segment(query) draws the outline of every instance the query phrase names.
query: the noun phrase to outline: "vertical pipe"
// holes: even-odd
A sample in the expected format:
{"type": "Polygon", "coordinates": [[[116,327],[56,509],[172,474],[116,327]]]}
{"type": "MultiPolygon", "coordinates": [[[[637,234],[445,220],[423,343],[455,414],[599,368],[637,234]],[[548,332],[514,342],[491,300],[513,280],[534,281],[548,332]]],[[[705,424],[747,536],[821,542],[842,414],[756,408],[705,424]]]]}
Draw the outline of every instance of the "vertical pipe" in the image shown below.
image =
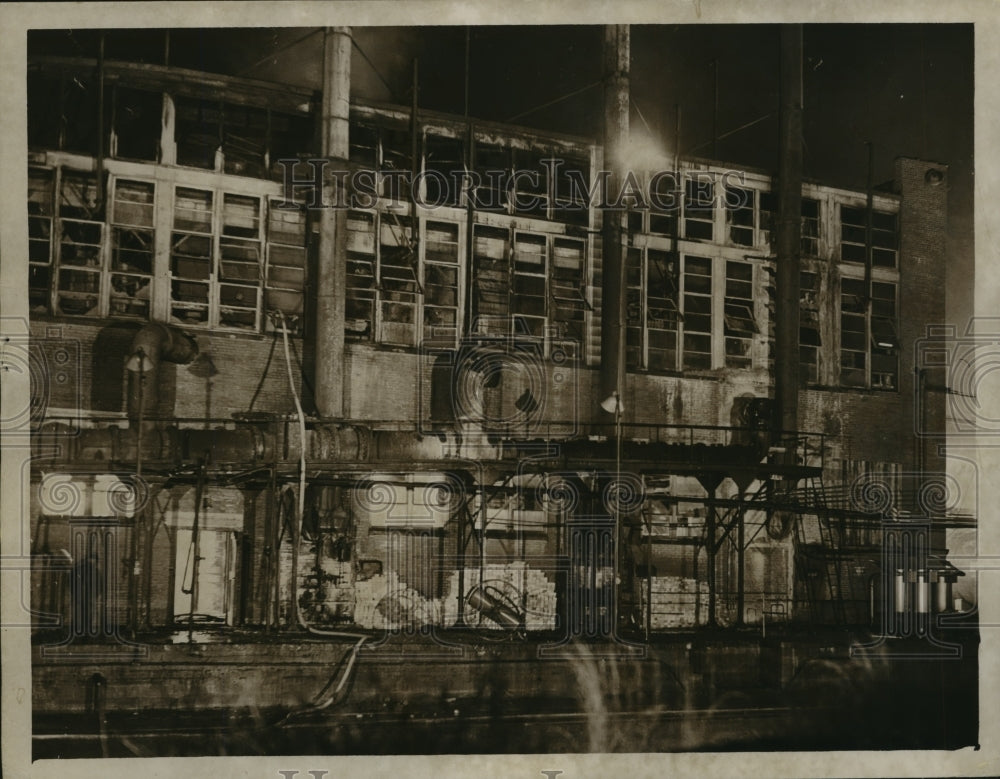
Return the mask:
{"type": "MultiPolygon", "coordinates": [[[[345,414],[345,365],[344,342],[346,263],[346,210],[339,208],[324,208],[321,213],[317,287],[317,304],[315,338],[315,393],[317,410],[322,417],[339,417],[345,414]]],[[[351,31],[346,27],[331,27],[324,30],[324,61],[321,114],[321,144],[323,156],[345,164],[349,154],[349,138],[351,31]]],[[[343,202],[342,193],[328,192],[338,184],[339,176],[323,181],[323,204],[343,202]]]]}
{"type": "MultiPolygon", "coordinates": [[[[737,612],[736,624],[741,627],[744,623],[745,599],[745,510],[740,506],[738,513],[737,564],[737,612]]],[[[762,582],[762,620],[763,618],[763,595],[764,586],[762,582]]]]}
{"type": "Polygon", "coordinates": [[[99,44],[97,70],[98,90],[97,127],[97,143],[96,172],[97,202],[103,207],[105,195],[104,187],[105,133],[106,129],[104,121],[105,105],[105,34],[102,30],[99,37],[99,44]]]}
{"type": "MultiPolygon", "coordinates": [[[[623,252],[623,239],[627,228],[624,212],[605,210],[603,226],[603,261],[601,335],[600,402],[617,392],[619,399],[624,398],[625,370],[625,288],[623,252]]],[[[610,174],[608,180],[609,200],[617,196],[625,176],[623,150],[629,131],[629,97],[630,29],[628,25],[609,25],[605,27],[604,48],[604,163],[610,174]]]]}
{"type": "Polygon", "coordinates": [[[712,130],[712,153],[713,159],[718,159],[718,125],[719,103],[719,85],[718,58],[712,59],[713,81],[713,107],[712,130]]]}
{"type": "Polygon", "coordinates": [[[870,141],[866,143],[868,154],[866,192],[865,252],[865,275],[864,279],[866,316],[870,313],[872,277],[873,253],[872,244],[874,180],[874,164],[873,145],[870,141]]]}
{"type": "Polygon", "coordinates": [[[708,624],[712,627],[716,626],[716,513],[715,501],[716,489],[714,483],[708,493],[706,522],[707,528],[707,545],[708,605],[708,624]]]}
{"type": "MultiPolygon", "coordinates": [[[[411,231],[410,242],[414,246],[417,239],[419,228],[417,210],[417,200],[418,196],[417,187],[418,175],[421,169],[420,156],[418,108],[419,110],[419,60],[414,57],[412,65],[412,97],[410,123],[411,143],[411,181],[409,189],[410,197],[410,225],[411,231]]],[[[414,260],[414,266],[418,264],[414,260]]]]}
{"type": "MultiPolygon", "coordinates": [[[[780,28],[780,84],[781,98],[779,132],[780,151],[778,164],[779,210],[777,229],[776,314],[775,329],[776,351],[780,358],[776,362],[776,395],[779,414],[779,431],[792,432],[798,429],[799,340],[799,275],[801,231],[802,135],[802,25],[786,24],[780,28]]],[[[793,446],[788,456],[794,457],[793,446]]]]}

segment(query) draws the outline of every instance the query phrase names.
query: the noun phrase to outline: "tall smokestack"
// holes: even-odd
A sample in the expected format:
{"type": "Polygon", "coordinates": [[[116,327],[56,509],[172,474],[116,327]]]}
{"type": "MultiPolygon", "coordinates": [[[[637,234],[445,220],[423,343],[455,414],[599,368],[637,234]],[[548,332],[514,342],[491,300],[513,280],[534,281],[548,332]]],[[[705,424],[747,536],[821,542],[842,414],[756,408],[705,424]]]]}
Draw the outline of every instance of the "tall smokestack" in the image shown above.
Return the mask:
{"type": "Polygon", "coordinates": [[[778,200],[775,339],[776,345],[776,404],[779,416],[779,429],[783,431],[798,430],[800,253],[801,236],[802,141],[802,25],[782,25],[780,31],[780,97],[778,185],[778,200]]]}
{"type": "MultiPolygon", "coordinates": [[[[600,400],[605,400],[617,392],[621,400],[624,394],[626,334],[624,319],[625,305],[625,267],[623,242],[627,235],[626,213],[605,210],[603,217],[603,249],[601,339],[600,400]]],[[[630,86],[629,81],[630,57],[630,29],[628,25],[609,25],[605,27],[604,50],[604,166],[611,173],[608,182],[609,199],[617,196],[625,176],[623,150],[629,135],[630,86]]]]}
{"type": "MultiPolygon", "coordinates": [[[[317,302],[315,344],[315,399],[320,417],[339,417],[345,414],[344,392],[345,382],[344,342],[347,226],[345,209],[328,207],[321,210],[317,289],[317,302]]],[[[324,62],[321,113],[321,133],[322,155],[332,161],[330,168],[344,170],[349,154],[349,124],[352,38],[349,27],[331,27],[324,30],[324,62]]],[[[332,191],[337,179],[324,179],[322,203],[329,204],[343,202],[343,193],[332,191]]]]}

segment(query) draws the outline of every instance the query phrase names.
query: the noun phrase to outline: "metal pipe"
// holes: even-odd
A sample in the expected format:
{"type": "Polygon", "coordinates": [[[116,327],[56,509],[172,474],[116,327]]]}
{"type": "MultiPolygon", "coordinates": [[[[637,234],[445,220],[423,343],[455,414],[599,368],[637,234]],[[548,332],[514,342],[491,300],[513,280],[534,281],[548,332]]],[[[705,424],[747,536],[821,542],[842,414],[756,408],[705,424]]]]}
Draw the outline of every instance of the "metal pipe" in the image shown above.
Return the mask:
{"type": "MultiPolygon", "coordinates": [[[[344,346],[347,225],[345,209],[326,207],[320,212],[320,233],[316,296],[315,359],[315,402],[320,415],[326,417],[342,417],[345,412],[344,346]]],[[[349,27],[331,27],[324,30],[324,61],[321,115],[321,147],[323,156],[345,164],[349,156],[349,122],[352,37],[349,27]]],[[[328,191],[341,184],[339,177],[324,179],[321,203],[343,203],[342,193],[328,191]]]]}
{"type": "Polygon", "coordinates": [[[141,328],[133,338],[126,364],[130,374],[128,402],[128,416],[133,423],[138,419],[140,402],[153,408],[155,417],[159,398],[159,366],[162,361],[178,364],[188,364],[198,356],[199,348],[196,341],[178,328],[160,323],[150,323],[141,328]]]}
{"type": "Polygon", "coordinates": [[[777,352],[775,389],[779,416],[777,430],[790,432],[798,429],[799,340],[801,209],[802,167],[802,25],[786,24],[780,28],[780,78],[781,104],[779,137],[780,149],[778,165],[779,209],[776,247],[777,251],[775,340],[777,352]]]}

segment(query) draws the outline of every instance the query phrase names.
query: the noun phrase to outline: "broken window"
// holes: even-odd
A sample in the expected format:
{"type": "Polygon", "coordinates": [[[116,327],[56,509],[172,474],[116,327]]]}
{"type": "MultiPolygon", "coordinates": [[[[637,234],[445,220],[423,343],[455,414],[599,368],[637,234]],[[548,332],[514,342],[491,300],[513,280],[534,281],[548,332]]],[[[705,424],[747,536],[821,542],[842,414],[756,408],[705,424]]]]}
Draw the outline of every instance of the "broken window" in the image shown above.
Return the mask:
{"type": "MultiPolygon", "coordinates": [[[[282,182],[284,178],[284,168],[278,164],[278,160],[313,157],[318,150],[315,141],[314,123],[310,115],[287,114],[271,111],[269,118],[269,135],[268,154],[272,179],[282,182]]],[[[373,163],[370,168],[375,168],[373,163]]]]}
{"type": "Polygon", "coordinates": [[[557,237],[553,239],[550,293],[551,297],[551,319],[558,329],[558,337],[572,339],[576,344],[583,346],[585,313],[589,306],[585,293],[585,277],[586,243],[580,239],[557,237]]]}
{"type": "Polygon", "coordinates": [[[61,95],[63,90],[62,75],[33,71],[29,65],[27,85],[27,127],[29,148],[38,149],[59,149],[61,145],[62,115],[61,95]]]}
{"type": "Polygon", "coordinates": [[[216,152],[222,144],[223,132],[223,118],[221,102],[215,101],[207,101],[178,96],[175,100],[176,115],[175,124],[176,157],[177,164],[213,170],[216,164],[216,152]]]}
{"type": "Polygon", "coordinates": [[[416,309],[418,288],[416,255],[410,240],[410,229],[389,213],[383,215],[380,232],[378,294],[380,302],[381,327],[380,342],[414,346],[416,330],[416,309]]]}
{"type": "Polygon", "coordinates": [[[284,201],[272,200],[269,207],[267,237],[267,269],[264,307],[266,312],[280,311],[285,316],[286,326],[290,331],[301,333],[304,322],[304,294],[306,275],[307,245],[307,216],[305,208],[299,204],[290,208],[280,204],[284,201]]]}
{"type": "Polygon", "coordinates": [[[867,371],[868,337],[865,307],[865,284],[863,280],[843,278],[841,284],[841,384],[846,386],[867,387],[867,371]]]}
{"type": "Polygon", "coordinates": [[[268,113],[265,109],[229,104],[223,104],[222,144],[224,171],[231,174],[250,176],[261,178],[265,176],[266,155],[268,143],[268,113]]]}
{"type": "Polygon", "coordinates": [[[56,312],[71,315],[100,315],[101,280],[103,269],[103,240],[104,234],[103,207],[96,177],[89,173],[64,170],[61,178],[59,209],[60,221],[59,268],[56,299],[56,312]]]}
{"type": "Polygon", "coordinates": [[[180,187],[175,191],[173,226],[171,237],[171,317],[184,324],[203,324],[209,322],[210,285],[213,269],[213,192],[180,187]]]}
{"type": "Polygon", "coordinates": [[[508,200],[508,187],[511,168],[511,149],[499,145],[476,141],[474,152],[474,167],[478,184],[474,192],[475,206],[478,210],[502,212],[506,211],[508,200]]]}
{"type": "Polygon", "coordinates": [[[162,93],[142,90],[116,85],[113,92],[114,110],[114,127],[115,139],[114,156],[119,158],[149,161],[156,161],[159,151],[162,120],[162,93]]]}
{"type": "Polygon", "coordinates": [[[28,184],[29,289],[29,302],[30,310],[35,313],[47,312],[50,305],[52,274],[52,245],[53,223],[54,170],[45,168],[30,168],[28,184]]]}
{"type": "MultiPolygon", "coordinates": [[[[872,215],[871,243],[872,249],[871,261],[874,266],[892,268],[896,267],[897,241],[897,214],[873,210],[872,215]]],[[[843,262],[865,263],[867,209],[862,207],[856,208],[841,206],[841,258],[843,262]]]]}
{"type": "MultiPolygon", "coordinates": [[[[800,250],[802,256],[815,257],[819,254],[820,219],[820,202],[814,198],[801,197],[800,250]]],[[[761,238],[762,245],[769,246],[774,250],[777,233],[778,197],[776,193],[761,191],[759,195],[759,203],[761,238]]]]}
{"type": "Polygon", "coordinates": [[[799,358],[800,372],[802,381],[809,384],[814,384],[819,382],[818,360],[821,344],[819,314],[819,276],[816,272],[800,271],[800,315],[799,358]]]}
{"type": "Polygon", "coordinates": [[[154,183],[119,179],[115,183],[112,207],[112,225],[110,311],[111,316],[121,316],[149,318],[155,249],[154,212],[154,200],[155,188],[154,183]]]}
{"type": "Polygon", "coordinates": [[[588,157],[562,154],[558,157],[560,163],[555,170],[556,174],[554,185],[556,199],[553,205],[553,218],[558,221],[581,226],[589,226],[590,218],[589,190],[590,186],[590,162],[588,157]]]}
{"type": "Polygon", "coordinates": [[[61,124],[62,150],[96,156],[98,152],[98,85],[96,80],[78,75],[66,75],[62,80],[61,124]]]}
{"type": "Polygon", "coordinates": [[[749,368],[751,364],[751,349],[753,336],[758,332],[754,311],[753,280],[753,267],[748,263],[742,262],[726,261],[726,287],[724,305],[725,367],[738,368],[749,368]]]}
{"type": "Polygon", "coordinates": [[[473,313],[475,324],[475,332],[486,334],[503,334],[510,331],[509,321],[511,288],[510,267],[510,237],[508,229],[479,225],[475,225],[473,252],[473,313]]]}
{"type": "Polygon", "coordinates": [[[683,368],[688,369],[710,369],[712,365],[712,261],[708,258],[688,256],[684,259],[683,333],[683,368]]]}
{"type": "Polygon", "coordinates": [[[546,325],[547,241],[546,236],[519,232],[515,234],[513,265],[513,278],[511,304],[511,313],[515,320],[515,334],[521,334],[542,337],[546,334],[546,325]]]}
{"type": "Polygon", "coordinates": [[[412,148],[412,134],[408,128],[381,127],[379,135],[381,151],[379,172],[385,177],[381,189],[381,196],[400,203],[410,200],[410,182],[413,173],[412,148]]]}
{"type": "Polygon", "coordinates": [[[714,204],[714,188],[713,181],[706,175],[695,174],[695,177],[686,180],[685,200],[684,204],[685,226],[685,237],[689,239],[708,240],[713,240],[714,204]]]}
{"type": "Polygon", "coordinates": [[[464,145],[460,139],[428,134],[425,139],[424,182],[423,203],[430,207],[441,206],[459,206],[461,199],[461,186],[465,170],[464,153],[464,145]]]}
{"type": "Polygon", "coordinates": [[[423,326],[423,338],[425,342],[453,345],[456,341],[459,329],[458,315],[459,266],[458,224],[428,221],[425,228],[425,242],[423,326]]]}
{"type": "Polygon", "coordinates": [[[551,160],[554,154],[534,149],[514,149],[514,171],[513,192],[515,213],[540,219],[548,218],[549,188],[548,173],[551,168],[551,162],[546,162],[543,166],[543,160],[551,160]]]}
{"type": "Polygon", "coordinates": [[[347,213],[347,271],[346,275],[345,332],[346,337],[357,340],[372,338],[374,330],[375,280],[375,212],[354,210],[347,213]]]}
{"type": "Polygon", "coordinates": [[[725,200],[726,206],[726,217],[729,242],[738,246],[751,247],[755,245],[754,234],[755,190],[729,186],[726,190],[725,200]]]}

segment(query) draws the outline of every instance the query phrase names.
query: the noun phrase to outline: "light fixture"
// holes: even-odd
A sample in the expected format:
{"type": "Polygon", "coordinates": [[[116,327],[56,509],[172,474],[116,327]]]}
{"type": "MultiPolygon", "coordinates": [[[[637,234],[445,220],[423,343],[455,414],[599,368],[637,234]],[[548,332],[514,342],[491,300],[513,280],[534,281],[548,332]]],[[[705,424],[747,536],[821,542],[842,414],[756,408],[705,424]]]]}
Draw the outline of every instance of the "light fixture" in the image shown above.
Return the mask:
{"type": "Polygon", "coordinates": [[[609,413],[622,413],[624,410],[624,406],[621,402],[617,391],[614,391],[611,395],[606,398],[600,403],[600,407],[605,411],[609,413]]]}
{"type": "Polygon", "coordinates": [[[153,370],[155,366],[154,364],[141,348],[136,351],[136,352],[129,356],[125,364],[126,371],[145,373],[153,370]]]}

